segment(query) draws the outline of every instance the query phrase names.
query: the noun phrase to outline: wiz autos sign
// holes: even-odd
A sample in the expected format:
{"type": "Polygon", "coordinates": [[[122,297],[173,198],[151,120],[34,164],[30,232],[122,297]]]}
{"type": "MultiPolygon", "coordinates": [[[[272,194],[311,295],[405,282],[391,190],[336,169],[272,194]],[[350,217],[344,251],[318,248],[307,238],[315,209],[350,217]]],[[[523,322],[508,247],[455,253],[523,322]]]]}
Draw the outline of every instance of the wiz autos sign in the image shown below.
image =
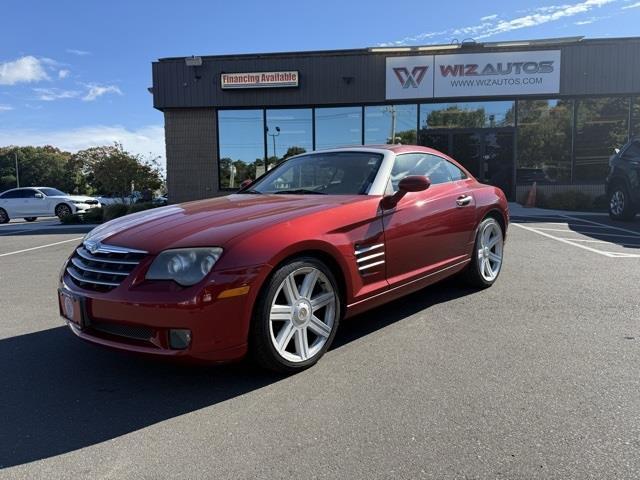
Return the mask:
{"type": "Polygon", "coordinates": [[[406,98],[497,96],[539,94],[554,94],[559,92],[560,80],[560,50],[512,52],[401,57],[387,58],[387,99],[406,98]],[[396,85],[389,85],[390,72],[401,68],[403,59],[411,64],[420,63],[426,65],[431,61],[433,78],[431,84],[433,88],[432,92],[420,91],[410,83],[397,81],[396,85]],[[398,85],[403,91],[398,93],[398,85]]]}
{"type": "Polygon", "coordinates": [[[425,98],[433,97],[433,56],[410,56],[406,57],[386,57],[386,99],[425,98]]]}
{"type": "Polygon", "coordinates": [[[299,75],[298,71],[274,71],[272,72],[255,72],[233,73],[225,73],[221,74],[221,88],[226,89],[255,88],[292,87],[298,87],[299,75]]]}

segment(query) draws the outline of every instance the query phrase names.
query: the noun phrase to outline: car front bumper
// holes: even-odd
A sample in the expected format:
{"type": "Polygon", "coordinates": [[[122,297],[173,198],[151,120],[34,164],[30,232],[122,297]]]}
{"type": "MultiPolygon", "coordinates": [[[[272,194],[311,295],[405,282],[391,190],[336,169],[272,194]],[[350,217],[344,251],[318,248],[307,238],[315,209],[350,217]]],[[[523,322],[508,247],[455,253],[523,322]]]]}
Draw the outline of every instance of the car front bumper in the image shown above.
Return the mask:
{"type": "MultiPolygon", "coordinates": [[[[59,312],[73,333],[80,338],[91,343],[114,349],[161,358],[181,359],[188,362],[211,363],[233,361],[241,358],[247,353],[247,341],[252,309],[261,281],[268,273],[267,266],[247,268],[241,273],[212,273],[206,287],[185,289],[176,293],[157,288],[136,289],[124,284],[109,292],[96,292],[78,287],[67,274],[63,275],[59,287],[59,312]],[[63,293],[79,300],[82,312],[81,317],[74,322],[66,317],[63,293]],[[184,349],[170,347],[170,330],[190,330],[191,338],[189,345],[184,349]]],[[[156,283],[155,288],[164,286],[156,283]]]]}

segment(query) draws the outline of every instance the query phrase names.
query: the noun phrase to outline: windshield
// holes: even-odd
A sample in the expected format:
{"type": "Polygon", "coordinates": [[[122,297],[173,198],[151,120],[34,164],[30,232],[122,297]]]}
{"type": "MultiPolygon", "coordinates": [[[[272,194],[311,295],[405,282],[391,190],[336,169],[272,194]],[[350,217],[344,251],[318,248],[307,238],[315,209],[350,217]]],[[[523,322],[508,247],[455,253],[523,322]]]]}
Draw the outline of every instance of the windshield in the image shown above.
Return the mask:
{"type": "Polygon", "coordinates": [[[275,167],[249,189],[240,193],[306,194],[356,195],[361,194],[366,194],[376,176],[383,158],[381,153],[355,152],[338,152],[316,153],[293,158],[275,167]]]}
{"type": "Polygon", "coordinates": [[[64,196],[67,195],[63,192],[54,188],[39,188],[40,192],[47,196],[64,196]]]}

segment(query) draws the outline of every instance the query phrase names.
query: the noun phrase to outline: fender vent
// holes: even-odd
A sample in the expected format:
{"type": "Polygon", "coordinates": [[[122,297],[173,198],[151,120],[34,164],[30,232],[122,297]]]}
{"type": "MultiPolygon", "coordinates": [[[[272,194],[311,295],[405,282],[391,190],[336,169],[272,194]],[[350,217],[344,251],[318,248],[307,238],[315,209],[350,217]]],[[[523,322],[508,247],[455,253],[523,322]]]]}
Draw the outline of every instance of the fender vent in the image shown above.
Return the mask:
{"type": "Polygon", "coordinates": [[[369,245],[356,245],[354,253],[356,258],[358,269],[361,275],[365,275],[371,273],[379,272],[385,262],[385,258],[384,243],[369,245]]]}

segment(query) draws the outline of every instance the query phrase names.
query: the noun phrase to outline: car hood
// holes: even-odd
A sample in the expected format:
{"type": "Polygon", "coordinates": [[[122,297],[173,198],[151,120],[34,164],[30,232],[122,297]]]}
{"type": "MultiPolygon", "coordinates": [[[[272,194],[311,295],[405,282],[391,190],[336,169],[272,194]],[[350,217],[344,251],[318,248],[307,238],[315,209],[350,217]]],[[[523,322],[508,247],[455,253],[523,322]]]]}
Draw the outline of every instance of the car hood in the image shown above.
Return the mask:
{"type": "Polygon", "coordinates": [[[86,238],[109,244],[142,250],[153,253],[172,248],[211,246],[223,246],[238,235],[247,235],[254,231],[292,220],[302,216],[372,198],[367,196],[307,195],[265,195],[235,194],[229,196],[157,208],[125,216],[101,225],[88,234],[86,238]]]}

